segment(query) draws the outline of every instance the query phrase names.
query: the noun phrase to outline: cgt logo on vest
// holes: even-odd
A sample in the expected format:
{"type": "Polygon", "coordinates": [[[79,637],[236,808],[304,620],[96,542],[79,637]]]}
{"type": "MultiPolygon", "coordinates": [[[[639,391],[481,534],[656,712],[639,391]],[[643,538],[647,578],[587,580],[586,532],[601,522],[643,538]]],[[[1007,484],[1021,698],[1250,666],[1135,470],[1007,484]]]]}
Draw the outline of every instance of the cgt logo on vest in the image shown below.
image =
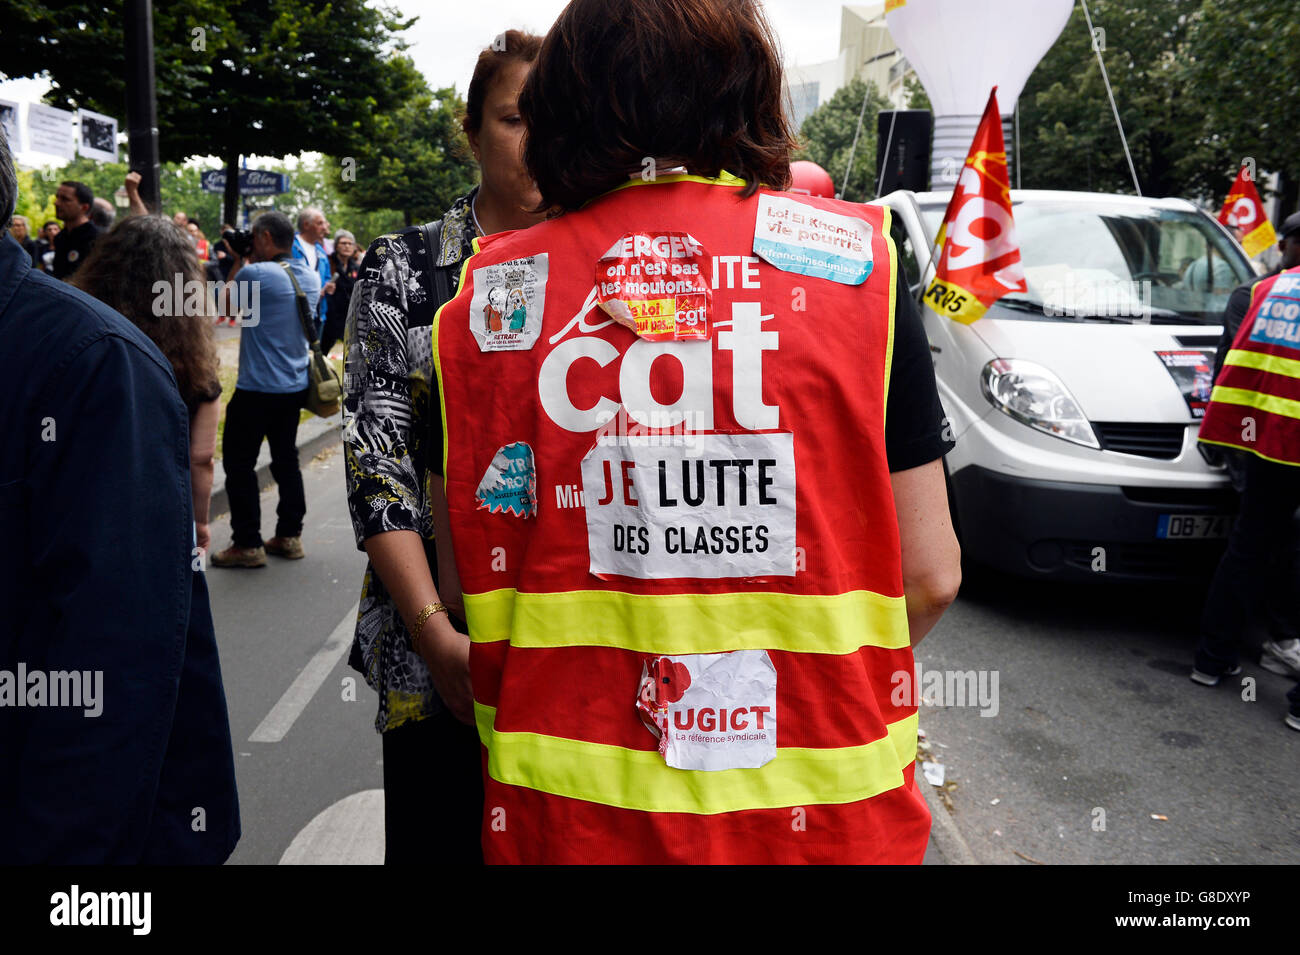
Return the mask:
{"type": "Polygon", "coordinates": [[[714,429],[714,361],[723,359],[721,352],[730,352],[733,385],[732,410],[737,425],[751,431],[772,430],[780,426],[779,407],[763,402],[763,352],[779,349],[779,333],[762,329],[774,315],[763,315],[759,302],[733,302],[730,319],[716,321],[713,341],[635,341],[622,353],[616,391],[606,386],[597,401],[589,407],[578,407],[568,384],[573,371],[586,375],[608,367],[620,357],[619,349],[607,340],[590,334],[615,323],[610,319],[588,325],[585,317],[597,302],[594,288],[579,312],[549,343],[561,342],[545,357],[538,374],[538,391],[543,410],[556,425],[574,433],[595,432],[626,408],[629,417],[648,428],[672,428],[688,420],[702,431],[714,429]],[[682,366],[682,394],[672,403],[660,403],[651,392],[650,371],[656,360],[668,355],[682,366]],[[583,336],[561,341],[576,326],[583,336]]]}

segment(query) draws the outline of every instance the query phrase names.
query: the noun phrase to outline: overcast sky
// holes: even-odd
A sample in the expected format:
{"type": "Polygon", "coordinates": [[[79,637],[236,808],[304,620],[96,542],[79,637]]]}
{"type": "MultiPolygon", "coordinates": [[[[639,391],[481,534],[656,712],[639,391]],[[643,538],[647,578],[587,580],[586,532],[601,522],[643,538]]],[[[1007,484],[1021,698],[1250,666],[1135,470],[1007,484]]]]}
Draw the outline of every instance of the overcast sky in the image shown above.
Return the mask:
{"type": "MultiPolygon", "coordinates": [[[[523,28],[543,35],[566,4],[566,0],[483,0],[475,6],[457,4],[455,13],[435,13],[445,0],[400,0],[395,4],[406,16],[419,15],[420,19],[407,33],[411,55],[433,88],[454,85],[464,95],[477,53],[491,43],[493,37],[507,28],[523,28]]],[[[789,63],[807,65],[837,56],[842,3],[837,0],[766,0],[764,6],[789,63]]]]}
{"type": "MultiPolygon", "coordinates": [[[[505,29],[518,28],[544,34],[568,0],[454,0],[393,0],[404,15],[420,17],[405,36],[410,46],[408,52],[434,89],[452,85],[464,96],[477,54],[505,29]]],[[[842,1],[838,0],[765,0],[764,6],[780,42],[787,64],[805,65],[831,59],[838,53],[842,1]]],[[[29,102],[38,100],[50,87],[45,80],[31,79],[0,82],[0,98],[29,102]]],[[[18,158],[36,162],[41,158],[32,153],[18,158]]]]}

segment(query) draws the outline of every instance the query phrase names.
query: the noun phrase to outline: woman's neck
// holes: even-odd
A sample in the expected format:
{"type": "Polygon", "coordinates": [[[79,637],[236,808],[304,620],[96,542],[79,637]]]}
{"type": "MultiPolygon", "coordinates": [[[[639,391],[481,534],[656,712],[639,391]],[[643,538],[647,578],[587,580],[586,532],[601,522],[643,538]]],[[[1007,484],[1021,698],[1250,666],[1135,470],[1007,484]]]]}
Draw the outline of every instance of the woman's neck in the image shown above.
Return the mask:
{"type": "Polygon", "coordinates": [[[527,228],[542,220],[543,216],[528,212],[522,208],[513,200],[505,199],[480,187],[474,198],[473,213],[483,234],[490,235],[500,232],[527,228]]]}

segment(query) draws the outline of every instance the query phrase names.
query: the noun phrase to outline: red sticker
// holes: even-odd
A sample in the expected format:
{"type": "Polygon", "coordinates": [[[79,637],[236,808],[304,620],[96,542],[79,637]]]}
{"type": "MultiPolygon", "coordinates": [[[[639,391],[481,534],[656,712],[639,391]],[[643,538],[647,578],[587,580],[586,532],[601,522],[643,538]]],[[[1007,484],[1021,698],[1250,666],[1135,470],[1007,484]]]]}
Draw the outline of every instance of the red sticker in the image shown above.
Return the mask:
{"type": "Polygon", "coordinates": [[[598,302],[603,310],[614,319],[648,340],[700,340],[710,338],[709,321],[711,294],[703,268],[709,257],[696,239],[687,233],[675,232],[636,233],[626,233],[597,263],[595,278],[598,302]]]}

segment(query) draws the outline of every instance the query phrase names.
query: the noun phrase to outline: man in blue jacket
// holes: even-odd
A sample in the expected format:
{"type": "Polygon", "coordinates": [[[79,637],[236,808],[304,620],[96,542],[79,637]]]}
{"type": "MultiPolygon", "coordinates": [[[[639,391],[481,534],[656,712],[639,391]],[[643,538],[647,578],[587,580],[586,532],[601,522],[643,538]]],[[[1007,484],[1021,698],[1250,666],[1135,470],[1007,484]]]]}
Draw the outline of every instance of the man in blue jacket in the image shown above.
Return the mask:
{"type": "MultiPolygon", "coordinates": [[[[0,864],[220,863],[227,859],[241,835],[229,727],[203,573],[196,573],[189,469],[188,416],[169,364],[152,342],[123,316],[76,289],[35,270],[17,241],[0,235],[0,864]]],[[[0,221],[8,221],[18,193],[12,160],[0,133],[0,221]]]]}
{"type": "Polygon", "coordinates": [[[316,333],[318,339],[326,317],[328,298],[334,291],[329,260],[322,241],[329,233],[329,224],[320,208],[307,207],[299,213],[296,224],[297,228],[292,248],[292,258],[306,262],[309,269],[318,274],[322,291],[316,310],[316,333]]]}

